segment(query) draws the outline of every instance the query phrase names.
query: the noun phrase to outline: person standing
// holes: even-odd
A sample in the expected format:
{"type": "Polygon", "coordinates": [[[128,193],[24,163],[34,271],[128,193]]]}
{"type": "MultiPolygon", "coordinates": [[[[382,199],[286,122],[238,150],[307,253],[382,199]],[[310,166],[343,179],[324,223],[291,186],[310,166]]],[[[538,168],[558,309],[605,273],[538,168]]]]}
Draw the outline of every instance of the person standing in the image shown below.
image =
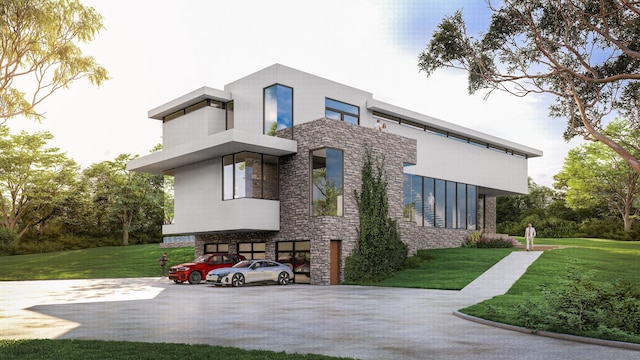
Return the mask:
{"type": "Polygon", "coordinates": [[[536,231],[534,227],[533,227],[531,223],[529,223],[525,231],[526,249],[528,251],[533,251],[534,247],[534,239],[536,236],[536,231]]]}
{"type": "Polygon", "coordinates": [[[164,278],[165,276],[165,274],[166,264],[168,260],[166,251],[159,259],[159,264],[161,268],[161,277],[164,278]]]}
{"type": "Polygon", "coordinates": [[[379,130],[377,131],[382,131],[382,125],[379,119],[378,119],[374,126],[374,129],[379,130]]]}

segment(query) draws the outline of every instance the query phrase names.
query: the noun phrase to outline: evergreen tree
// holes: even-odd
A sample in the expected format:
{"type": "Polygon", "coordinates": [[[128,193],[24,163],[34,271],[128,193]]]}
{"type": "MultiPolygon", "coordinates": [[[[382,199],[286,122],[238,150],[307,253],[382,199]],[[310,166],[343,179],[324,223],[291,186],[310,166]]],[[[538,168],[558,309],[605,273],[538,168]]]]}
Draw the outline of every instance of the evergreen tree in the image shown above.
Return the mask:
{"type": "Polygon", "coordinates": [[[397,271],[401,268],[407,256],[407,247],[401,240],[397,220],[389,218],[388,213],[387,183],[384,179],[384,159],[376,163],[374,172],[374,163],[370,148],[366,148],[362,173],[362,183],[360,193],[354,191],[355,197],[359,211],[358,245],[352,254],[346,259],[345,268],[345,281],[380,281],[397,271]]]}

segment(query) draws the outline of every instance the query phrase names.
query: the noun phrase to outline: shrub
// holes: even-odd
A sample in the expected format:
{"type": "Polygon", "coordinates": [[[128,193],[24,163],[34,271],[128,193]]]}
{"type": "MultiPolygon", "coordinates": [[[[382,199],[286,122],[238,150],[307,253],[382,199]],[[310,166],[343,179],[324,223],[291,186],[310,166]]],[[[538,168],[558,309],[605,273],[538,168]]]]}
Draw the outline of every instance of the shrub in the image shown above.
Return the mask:
{"type": "Polygon", "coordinates": [[[375,165],[375,172],[371,149],[366,147],[364,163],[362,169],[362,183],[360,192],[353,190],[359,212],[358,243],[352,254],[346,258],[344,272],[345,281],[366,282],[375,282],[383,280],[402,268],[407,258],[408,248],[401,240],[397,221],[388,217],[387,183],[384,179],[384,158],[375,165]]]}
{"type": "Polygon", "coordinates": [[[524,326],[537,330],[545,330],[582,335],[591,334],[604,338],[621,337],[630,337],[640,335],[640,325],[637,320],[640,316],[640,288],[632,283],[622,280],[611,283],[599,283],[592,280],[594,272],[581,272],[574,266],[570,264],[565,278],[558,279],[561,287],[542,287],[543,299],[535,301],[528,299],[517,307],[517,318],[524,326]]]}
{"type": "Polygon", "coordinates": [[[463,247],[472,248],[512,248],[520,243],[514,239],[510,237],[502,238],[490,238],[483,235],[478,231],[474,231],[468,236],[466,240],[462,245],[463,247]]]}
{"type": "Polygon", "coordinates": [[[16,250],[18,241],[18,237],[16,233],[8,228],[0,227],[0,255],[14,255],[16,250]]]}

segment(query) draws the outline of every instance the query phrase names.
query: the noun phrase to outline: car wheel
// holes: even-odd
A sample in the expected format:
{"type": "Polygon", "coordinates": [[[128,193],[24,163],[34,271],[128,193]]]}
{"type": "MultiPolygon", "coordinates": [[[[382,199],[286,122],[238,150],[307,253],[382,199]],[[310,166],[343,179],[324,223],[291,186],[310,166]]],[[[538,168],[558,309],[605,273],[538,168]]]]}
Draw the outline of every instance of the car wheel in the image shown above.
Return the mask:
{"type": "Polygon", "coordinates": [[[289,274],[285,272],[281,272],[278,277],[278,283],[281,285],[286,285],[289,283],[290,279],[290,278],[289,274]]]}
{"type": "Polygon", "coordinates": [[[193,272],[189,274],[189,276],[188,280],[190,284],[198,284],[201,282],[202,278],[202,276],[199,271],[193,271],[193,272]]]}
{"type": "Polygon", "coordinates": [[[232,278],[232,286],[236,287],[240,286],[244,284],[244,276],[241,274],[234,274],[232,278]]]}

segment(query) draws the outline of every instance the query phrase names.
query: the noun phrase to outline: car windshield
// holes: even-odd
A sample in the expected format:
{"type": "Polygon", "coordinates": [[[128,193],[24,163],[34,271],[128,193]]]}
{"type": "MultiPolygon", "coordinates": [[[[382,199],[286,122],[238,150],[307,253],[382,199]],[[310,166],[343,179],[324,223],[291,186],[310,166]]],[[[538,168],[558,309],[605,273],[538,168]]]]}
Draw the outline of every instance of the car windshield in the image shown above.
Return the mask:
{"type": "Polygon", "coordinates": [[[252,261],[245,260],[245,261],[238,262],[238,263],[233,266],[233,268],[245,268],[249,267],[252,263],[252,261]]]}
{"type": "Polygon", "coordinates": [[[195,263],[203,263],[207,261],[209,256],[207,255],[204,255],[200,256],[193,261],[195,263]]]}

